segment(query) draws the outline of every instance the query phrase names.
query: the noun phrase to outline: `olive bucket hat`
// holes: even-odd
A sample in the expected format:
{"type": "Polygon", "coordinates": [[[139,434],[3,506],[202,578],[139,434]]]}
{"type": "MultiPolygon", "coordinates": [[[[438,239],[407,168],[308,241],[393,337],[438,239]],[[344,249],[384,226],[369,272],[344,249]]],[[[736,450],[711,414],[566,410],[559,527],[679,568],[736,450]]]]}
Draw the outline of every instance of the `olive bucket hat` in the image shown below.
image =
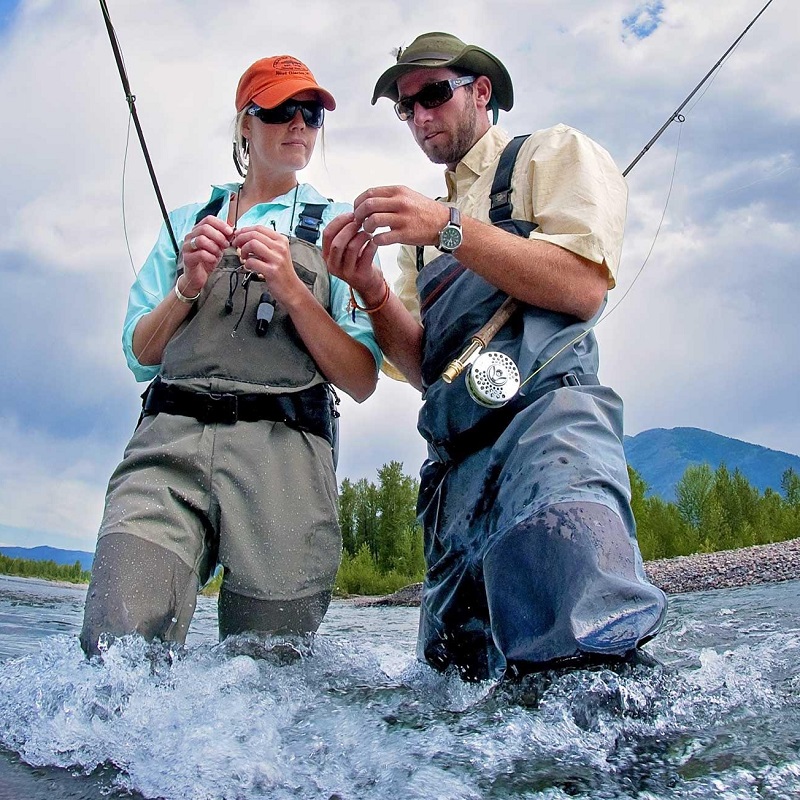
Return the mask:
{"type": "Polygon", "coordinates": [[[492,98],[500,109],[507,111],[513,107],[513,89],[511,79],[506,69],[499,59],[480,47],[466,44],[454,35],[441,32],[432,32],[419,35],[407,48],[398,50],[397,63],[385,71],[377,81],[371,102],[374,105],[379,97],[386,97],[395,102],[399,99],[397,79],[402,75],[420,68],[436,68],[447,67],[466,71],[477,76],[484,75],[490,79],[492,86],[492,98]]]}

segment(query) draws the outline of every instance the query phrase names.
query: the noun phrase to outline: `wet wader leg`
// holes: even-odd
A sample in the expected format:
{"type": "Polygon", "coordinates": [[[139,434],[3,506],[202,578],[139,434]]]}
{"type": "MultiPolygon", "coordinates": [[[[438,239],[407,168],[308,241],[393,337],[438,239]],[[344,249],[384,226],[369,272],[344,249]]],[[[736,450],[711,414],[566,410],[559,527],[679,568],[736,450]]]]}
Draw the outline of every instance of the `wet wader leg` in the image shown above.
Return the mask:
{"type": "Polygon", "coordinates": [[[662,623],[666,605],[664,593],[644,580],[637,545],[615,512],[598,503],[576,502],[552,505],[499,535],[489,546],[483,562],[494,640],[506,659],[508,668],[521,673],[574,662],[622,659],[655,634],[662,623]]]}
{"type": "Polygon", "coordinates": [[[322,592],[309,597],[291,600],[262,600],[248,597],[229,591],[223,586],[220,592],[218,610],[220,640],[229,636],[249,631],[262,633],[297,634],[316,632],[327,610],[331,597],[331,592],[322,592]]]}
{"type": "MultiPolygon", "coordinates": [[[[464,681],[483,681],[502,671],[503,664],[492,638],[478,546],[470,536],[460,536],[446,525],[453,510],[447,499],[460,508],[464,507],[464,498],[474,494],[474,487],[460,483],[451,486],[449,479],[458,478],[439,462],[427,462],[423,468],[417,515],[424,529],[426,573],[421,602],[417,656],[439,672],[454,667],[464,681]]],[[[482,541],[482,537],[477,535],[476,541],[482,541]]],[[[466,524],[460,531],[466,532],[466,524]]]]}
{"type": "Polygon", "coordinates": [[[198,575],[171,551],[130,534],[105,534],[98,542],[92,570],[92,578],[87,594],[80,640],[82,648],[90,656],[98,653],[98,639],[104,632],[116,637],[139,632],[147,641],[158,639],[183,643],[195,609],[198,586],[198,575]]]}

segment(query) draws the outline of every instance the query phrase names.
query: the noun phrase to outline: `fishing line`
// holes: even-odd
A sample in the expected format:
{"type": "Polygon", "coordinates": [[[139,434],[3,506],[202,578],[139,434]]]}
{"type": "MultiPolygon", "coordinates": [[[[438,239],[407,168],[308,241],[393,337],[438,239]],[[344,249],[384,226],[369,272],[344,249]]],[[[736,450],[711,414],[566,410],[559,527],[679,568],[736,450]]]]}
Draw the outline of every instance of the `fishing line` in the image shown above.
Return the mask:
{"type": "MultiPolygon", "coordinates": [[[[115,30],[110,18],[110,14],[105,0],[99,0],[101,9],[124,91],[129,110],[128,127],[123,165],[122,186],[122,200],[123,228],[130,261],[137,281],[145,293],[162,303],[164,301],[143,286],[134,265],[128,237],[124,202],[125,194],[125,178],[130,137],[130,126],[133,122],[167,231],[169,235],[177,261],[180,257],[180,251],[163,198],[138,116],[135,103],[136,99],[132,92],[125,67],[124,60],[115,30]]],[[[169,318],[172,310],[179,302],[175,296],[169,294],[165,296],[168,305],[163,317],[142,348],[141,353],[145,353],[152,342],[169,318]]]]}
{"type": "MultiPolygon", "coordinates": [[[[469,393],[477,403],[495,408],[511,399],[506,390],[506,384],[516,383],[520,378],[515,364],[510,364],[511,369],[497,369],[491,358],[497,354],[481,351],[488,343],[473,337],[463,352],[447,365],[441,378],[448,384],[464,370],[468,370],[466,380],[469,393]],[[489,386],[485,393],[477,382],[492,382],[491,376],[492,370],[498,375],[498,384],[489,386]],[[471,380],[471,373],[476,366],[479,373],[479,381],[471,380]]],[[[752,27],[774,0],[768,1],[689,94],[622,173],[625,178],[639,161],[657,141],[673,121],[683,123],[686,118],[681,112],[703,86],[710,83],[690,109],[694,108],[706,92],[722,65],[752,27]]],[[[650,258],[664,220],[674,184],[681,137],[679,133],[670,185],[664,209],[651,248],[632,282],[623,295],[595,324],[581,333],[562,347],[520,383],[511,396],[521,389],[568,347],[578,342],[592,331],[616,309],[627,296],[650,258]]],[[[498,312],[508,316],[522,303],[509,297],[498,312]]],[[[491,326],[491,321],[485,327],[491,326]]]]}
{"type": "MultiPolygon", "coordinates": [[[[621,304],[625,299],[642,273],[652,254],[665,218],[674,184],[677,167],[682,127],[679,127],[675,155],[670,183],[662,214],[654,237],[648,252],[636,275],[617,302],[601,316],[595,324],[581,333],[563,346],[525,379],[519,386],[520,390],[542,370],[569,347],[582,339],[609,317],[621,304]]],[[[682,123],[684,121],[681,117],[678,121],[682,123]]]]}
{"type": "Polygon", "coordinates": [[[135,126],[151,180],[167,230],[177,257],[180,251],[172,227],[146,143],[139,119],[135,103],[136,99],[132,93],[119,44],[105,0],[99,0],[101,8],[125,94],[126,100],[129,107],[129,112],[135,126]]]}

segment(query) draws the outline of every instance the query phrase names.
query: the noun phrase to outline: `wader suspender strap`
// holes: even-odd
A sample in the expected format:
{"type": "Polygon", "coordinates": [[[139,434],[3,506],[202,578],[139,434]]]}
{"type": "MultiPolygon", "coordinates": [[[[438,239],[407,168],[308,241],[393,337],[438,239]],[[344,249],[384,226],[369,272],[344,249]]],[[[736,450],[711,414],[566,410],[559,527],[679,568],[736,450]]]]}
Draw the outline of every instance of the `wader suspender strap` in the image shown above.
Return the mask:
{"type": "Polygon", "coordinates": [[[299,221],[294,231],[295,237],[311,244],[316,245],[320,235],[320,229],[323,211],[327,208],[327,204],[318,204],[306,203],[300,212],[299,221]]]}
{"type": "MultiPolygon", "coordinates": [[[[489,214],[490,220],[493,225],[510,220],[512,216],[511,193],[511,181],[516,160],[519,151],[529,134],[525,134],[516,137],[507,144],[500,157],[490,193],[490,207],[489,214]]],[[[416,265],[418,273],[424,267],[422,247],[416,247],[416,265]]]]}
{"type": "Polygon", "coordinates": [[[222,194],[213,199],[197,213],[195,220],[195,225],[199,224],[207,215],[216,216],[221,209],[225,201],[225,194],[222,194]]]}
{"type": "Polygon", "coordinates": [[[511,180],[518,152],[529,135],[516,136],[505,148],[500,158],[491,190],[489,217],[493,225],[512,219],[511,191],[511,180]]]}
{"type": "MultiPolygon", "coordinates": [[[[319,238],[323,214],[328,204],[318,204],[306,203],[302,208],[299,215],[299,220],[294,232],[295,237],[315,245],[319,238]]],[[[195,217],[195,225],[208,215],[217,215],[225,202],[225,195],[221,195],[211,200],[195,217]]]]}

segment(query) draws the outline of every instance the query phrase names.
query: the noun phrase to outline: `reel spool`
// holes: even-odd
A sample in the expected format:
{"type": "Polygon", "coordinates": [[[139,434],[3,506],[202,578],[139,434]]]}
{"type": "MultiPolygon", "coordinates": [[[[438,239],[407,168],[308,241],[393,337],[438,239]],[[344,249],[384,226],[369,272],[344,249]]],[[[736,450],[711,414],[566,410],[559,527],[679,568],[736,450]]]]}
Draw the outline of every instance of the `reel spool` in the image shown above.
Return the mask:
{"type": "Polygon", "coordinates": [[[486,351],[475,359],[465,377],[468,391],[473,400],[482,406],[489,408],[498,408],[504,405],[516,395],[520,386],[520,375],[517,366],[510,357],[500,352],[492,351],[486,351]]]}

